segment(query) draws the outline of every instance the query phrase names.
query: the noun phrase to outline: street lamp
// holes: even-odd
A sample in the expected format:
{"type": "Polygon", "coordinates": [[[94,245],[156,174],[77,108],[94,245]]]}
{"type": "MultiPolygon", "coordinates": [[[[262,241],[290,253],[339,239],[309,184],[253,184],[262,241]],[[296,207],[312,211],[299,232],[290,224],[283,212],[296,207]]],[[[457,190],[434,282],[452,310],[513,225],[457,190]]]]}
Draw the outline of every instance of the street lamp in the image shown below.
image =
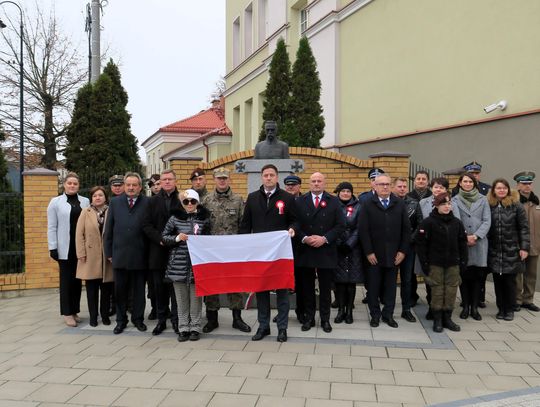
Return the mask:
{"type": "MultiPolygon", "coordinates": [[[[23,13],[21,7],[16,3],[12,1],[6,0],[4,1],[0,1],[0,6],[7,4],[11,4],[17,7],[19,11],[20,15],[20,28],[19,32],[20,42],[20,58],[19,69],[20,77],[19,81],[20,95],[20,107],[19,111],[20,123],[20,135],[19,152],[20,158],[19,162],[20,176],[20,192],[23,193],[23,184],[24,158],[24,109],[23,105],[24,101],[23,88],[23,46],[24,42],[23,19],[23,13]]],[[[4,24],[0,19],[0,29],[6,28],[6,24],[4,24]]]]}

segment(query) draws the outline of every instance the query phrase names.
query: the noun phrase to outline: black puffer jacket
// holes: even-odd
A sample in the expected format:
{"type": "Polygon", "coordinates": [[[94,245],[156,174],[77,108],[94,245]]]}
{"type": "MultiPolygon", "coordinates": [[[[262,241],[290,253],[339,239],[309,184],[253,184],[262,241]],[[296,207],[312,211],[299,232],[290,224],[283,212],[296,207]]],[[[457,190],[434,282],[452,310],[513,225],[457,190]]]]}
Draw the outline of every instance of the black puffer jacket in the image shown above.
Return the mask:
{"type": "Polygon", "coordinates": [[[166,224],[162,234],[162,238],[165,245],[170,248],[168,262],[165,276],[168,281],[177,282],[186,282],[193,283],[194,279],[188,250],[187,243],[183,241],[177,242],[176,237],[181,233],[189,235],[199,234],[200,235],[208,235],[210,231],[210,224],[209,213],[204,207],[199,206],[196,213],[192,213],[188,214],[183,208],[171,210],[172,215],[166,224]]]}
{"type": "Polygon", "coordinates": [[[345,204],[340,199],[341,209],[346,219],[346,229],[337,241],[338,255],[338,266],[335,271],[334,281],[340,283],[358,283],[363,282],[364,277],[360,252],[360,246],[358,242],[358,218],[361,205],[354,195],[349,202],[345,204]]]}
{"type": "Polygon", "coordinates": [[[436,207],[425,220],[421,222],[414,237],[414,244],[422,269],[427,276],[429,273],[429,266],[432,265],[446,268],[453,266],[460,266],[461,270],[466,267],[468,258],[467,239],[464,227],[461,221],[451,213],[447,215],[439,214],[436,207]]]}
{"type": "Polygon", "coordinates": [[[530,245],[529,225],[527,220],[525,211],[522,205],[519,201],[519,194],[514,190],[510,195],[503,199],[500,203],[489,193],[488,198],[491,210],[491,227],[488,236],[489,241],[488,256],[488,266],[491,272],[501,274],[516,274],[522,270],[522,263],[519,254],[520,250],[529,251],[530,245]]]}

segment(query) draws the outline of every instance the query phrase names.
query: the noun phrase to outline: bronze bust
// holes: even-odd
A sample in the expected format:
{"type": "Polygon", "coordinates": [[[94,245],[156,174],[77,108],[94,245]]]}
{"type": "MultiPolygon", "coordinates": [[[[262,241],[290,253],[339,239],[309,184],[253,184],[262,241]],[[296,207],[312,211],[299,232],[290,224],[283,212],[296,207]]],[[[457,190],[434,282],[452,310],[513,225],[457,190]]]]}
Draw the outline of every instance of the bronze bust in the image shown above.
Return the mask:
{"type": "Polygon", "coordinates": [[[289,154],[288,145],[287,143],[277,139],[277,135],[278,131],[276,122],[272,120],[267,121],[265,121],[264,127],[266,136],[266,140],[256,143],[255,150],[254,159],[286,159],[290,158],[289,154]]]}

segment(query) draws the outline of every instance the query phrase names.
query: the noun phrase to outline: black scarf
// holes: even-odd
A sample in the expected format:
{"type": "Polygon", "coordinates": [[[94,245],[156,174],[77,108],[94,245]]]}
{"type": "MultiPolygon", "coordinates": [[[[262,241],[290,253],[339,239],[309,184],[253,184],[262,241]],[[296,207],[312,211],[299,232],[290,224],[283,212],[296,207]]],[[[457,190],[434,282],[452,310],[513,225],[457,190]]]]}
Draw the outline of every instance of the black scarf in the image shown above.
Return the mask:
{"type": "Polygon", "coordinates": [[[540,201],[538,197],[531,191],[529,197],[527,197],[520,193],[520,202],[523,204],[529,202],[533,203],[535,205],[540,205],[540,201]]]}

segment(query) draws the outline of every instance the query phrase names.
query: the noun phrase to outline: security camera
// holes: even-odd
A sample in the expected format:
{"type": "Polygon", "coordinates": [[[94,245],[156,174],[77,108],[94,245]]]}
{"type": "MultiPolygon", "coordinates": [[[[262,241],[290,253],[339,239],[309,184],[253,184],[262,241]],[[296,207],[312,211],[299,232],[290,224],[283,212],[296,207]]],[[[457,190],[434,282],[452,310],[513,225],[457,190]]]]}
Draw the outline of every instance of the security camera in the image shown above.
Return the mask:
{"type": "Polygon", "coordinates": [[[484,110],[486,114],[490,113],[498,109],[502,111],[506,109],[507,105],[507,101],[503,100],[485,107],[484,110]]]}

